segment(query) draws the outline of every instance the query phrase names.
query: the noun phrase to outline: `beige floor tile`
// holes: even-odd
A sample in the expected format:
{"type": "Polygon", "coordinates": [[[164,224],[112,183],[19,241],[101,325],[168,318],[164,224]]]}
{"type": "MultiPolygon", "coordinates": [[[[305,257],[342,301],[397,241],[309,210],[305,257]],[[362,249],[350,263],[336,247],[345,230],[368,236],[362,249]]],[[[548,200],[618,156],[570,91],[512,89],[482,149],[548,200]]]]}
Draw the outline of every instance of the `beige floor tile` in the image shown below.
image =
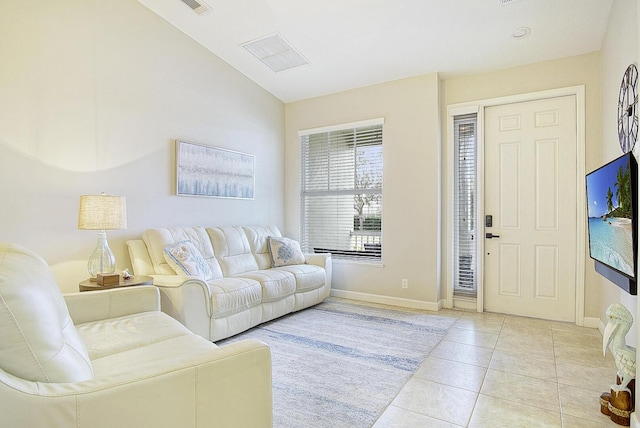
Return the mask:
{"type": "Polygon", "coordinates": [[[392,403],[392,405],[434,418],[455,424],[465,426],[468,422],[476,400],[477,394],[473,392],[413,377],[405,385],[392,403]]]}
{"type": "Polygon", "coordinates": [[[498,333],[490,333],[471,329],[467,329],[455,327],[451,327],[444,340],[476,346],[493,349],[497,341],[498,337],[498,333]]]}
{"type": "Polygon", "coordinates": [[[477,319],[481,320],[498,322],[502,323],[508,315],[500,314],[499,313],[485,312],[480,313],[476,311],[465,311],[463,317],[469,319],[477,319]]]}
{"type": "Polygon", "coordinates": [[[556,382],[550,382],[525,376],[489,369],[485,377],[480,393],[486,395],[516,403],[523,404],[554,412],[560,412],[558,393],[558,386],[556,382]]]}
{"type": "Polygon", "coordinates": [[[547,339],[539,337],[523,334],[501,334],[496,344],[495,350],[504,351],[525,355],[531,355],[549,360],[554,360],[554,349],[551,337],[547,339]]]}
{"type": "Polygon", "coordinates": [[[556,361],[556,368],[558,379],[558,383],[568,385],[580,387],[591,390],[602,391],[609,391],[611,384],[615,383],[617,369],[608,367],[590,367],[562,361],[556,361]]]}
{"type": "Polygon", "coordinates": [[[602,334],[600,332],[597,328],[590,328],[578,326],[574,324],[568,323],[552,322],[551,327],[554,332],[570,332],[575,334],[596,336],[602,338],[602,334]]]}
{"type": "Polygon", "coordinates": [[[559,412],[553,412],[484,395],[480,393],[472,416],[468,426],[471,428],[531,428],[535,427],[546,428],[561,428],[562,424],[559,412]]]}
{"type": "Polygon", "coordinates": [[[444,340],[432,351],[431,356],[458,362],[484,367],[488,367],[493,351],[490,349],[453,342],[445,341],[444,340]]]}
{"type": "Polygon", "coordinates": [[[433,313],[439,316],[445,316],[449,318],[453,318],[458,319],[464,314],[460,311],[459,311],[452,309],[442,309],[433,313]]]}
{"type": "Polygon", "coordinates": [[[595,350],[602,349],[602,337],[594,335],[576,333],[565,331],[553,331],[553,337],[554,345],[579,346],[590,347],[595,350]]]}
{"type": "Polygon", "coordinates": [[[531,340],[541,341],[547,344],[553,344],[553,331],[548,328],[538,328],[525,325],[517,325],[513,324],[509,325],[505,324],[502,329],[500,335],[502,337],[524,337],[531,340]]]}
{"type": "Polygon", "coordinates": [[[510,317],[506,317],[504,323],[505,327],[510,326],[526,327],[536,329],[542,329],[551,330],[552,321],[550,321],[532,318],[512,316],[508,316],[510,317]]]}
{"type": "Polygon", "coordinates": [[[554,322],[496,314],[480,314],[473,312],[449,311],[446,316],[458,318],[445,337],[420,367],[373,427],[379,428],[394,427],[402,428],[423,427],[445,428],[460,427],[500,428],[561,427],[565,428],[618,427],[600,412],[599,395],[608,390],[615,379],[616,368],[610,353],[602,358],[601,334],[598,330],[579,327],[569,323],[554,322]]]}
{"type": "Polygon", "coordinates": [[[503,351],[495,350],[489,368],[491,369],[532,377],[543,380],[557,382],[556,367],[554,359],[531,355],[525,355],[517,352],[503,351]]]}
{"type": "Polygon", "coordinates": [[[599,397],[603,391],[591,390],[573,386],[560,384],[559,387],[559,394],[562,414],[596,421],[609,420],[609,418],[604,416],[600,411],[600,406],[599,397]]]}
{"type": "Polygon", "coordinates": [[[433,428],[456,428],[461,427],[461,425],[457,425],[404,409],[394,406],[389,406],[373,426],[373,428],[422,428],[426,427],[433,428]]]}
{"type": "Polygon", "coordinates": [[[486,368],[482,367],[429,356],[413,376],[427,380],[476,392],[479,391],[485,376],[486,368]]]}
{"type": "Polygon", "coordinates": [[[620,425],[614,423],[606,416],[601,414],[598,421],[589,420],[569,415],[562,415],[563,424],[563,428],[609,428],[620,427],[620,425]]]}
{"type": "Polygon", "coordinates": [[[584,366],[595,367],[606,367],[614,369],[617,368],[609,350],[607,350],[607,355],[603,357],[602,348],[587,346],[575,346],[558,344],[554,346],[554,352],[556,361],[577,364],[584,366]]]}
{"type": "Polygon", "coordinates": [[[462,316],[455,322],[454,327],[479,331],[483,332],[496,334],[500,333],[503,323],[502,321],[490,319],[485,319],[473,317],[462,316]]]}

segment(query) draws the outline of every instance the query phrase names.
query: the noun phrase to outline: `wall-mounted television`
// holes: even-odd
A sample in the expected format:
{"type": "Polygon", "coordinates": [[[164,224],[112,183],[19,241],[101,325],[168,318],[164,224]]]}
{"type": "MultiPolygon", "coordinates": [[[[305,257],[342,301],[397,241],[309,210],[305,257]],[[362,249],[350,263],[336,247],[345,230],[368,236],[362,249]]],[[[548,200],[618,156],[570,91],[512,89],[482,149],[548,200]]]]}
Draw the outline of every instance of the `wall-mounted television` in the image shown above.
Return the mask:
{"type": "MultiPolygon", "coordinates": [[[[590,257],[596,261],[617,272],[633,282],[634,292],[637,273],[636,259],[637,255],[637,196],[638,188],[637,175],[638,167],[633,153],[629,152],[586,175],[586,181],[589,247],[590,257]]],[[[632,292],[625,286],[617,284],[628,291],[632,292]]]]}

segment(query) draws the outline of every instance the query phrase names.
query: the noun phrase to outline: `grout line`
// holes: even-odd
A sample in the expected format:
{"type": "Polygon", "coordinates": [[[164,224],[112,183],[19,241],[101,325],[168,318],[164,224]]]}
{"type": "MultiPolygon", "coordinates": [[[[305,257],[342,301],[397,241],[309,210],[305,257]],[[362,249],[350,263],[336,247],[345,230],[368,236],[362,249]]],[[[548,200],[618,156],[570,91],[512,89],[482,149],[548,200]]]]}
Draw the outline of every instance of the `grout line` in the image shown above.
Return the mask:
{"type": "Polygon", "coordinates": [[[504,326],[504,319],[503,319],[498,332],[496,342],[494,346],[491,350],[491,358],[490,358],[482,379],[480,383],[472,409],[469,418],[465,427],[469,427],[470,423],[473,418],[478,402],[480,396],[488,373],[496,350],[495,347],[496,347],[502,333],[502,330],[504,326]]]}
{"type": "Polygon", "coordinates": [[[563,414],[563,405],[560,392],[560,385],[557,366],[556,351],[556,339],[553,333],[553,327],[552,330],[552,340],[553,358],[553,362],[555,371],[556,379],[556,388],[558,401],[560,421],[560,427],[564,428],[565,424],[563,414]]]}

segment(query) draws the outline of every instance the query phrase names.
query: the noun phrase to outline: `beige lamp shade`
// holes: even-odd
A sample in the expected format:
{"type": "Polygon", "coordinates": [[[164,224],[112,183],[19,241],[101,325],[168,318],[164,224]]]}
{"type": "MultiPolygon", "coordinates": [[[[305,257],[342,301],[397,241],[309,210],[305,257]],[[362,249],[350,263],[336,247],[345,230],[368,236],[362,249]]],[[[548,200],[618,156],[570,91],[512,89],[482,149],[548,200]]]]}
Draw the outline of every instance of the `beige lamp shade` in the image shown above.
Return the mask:
{"type": "Polygon", "coordinates": [[[80,195],[80,201],[78,223],[78,229],[85,230],[104,230],[127,229],[126,202],[126,198],[121,196],[113,196],[102,194],[98,195],[80,195]]]}

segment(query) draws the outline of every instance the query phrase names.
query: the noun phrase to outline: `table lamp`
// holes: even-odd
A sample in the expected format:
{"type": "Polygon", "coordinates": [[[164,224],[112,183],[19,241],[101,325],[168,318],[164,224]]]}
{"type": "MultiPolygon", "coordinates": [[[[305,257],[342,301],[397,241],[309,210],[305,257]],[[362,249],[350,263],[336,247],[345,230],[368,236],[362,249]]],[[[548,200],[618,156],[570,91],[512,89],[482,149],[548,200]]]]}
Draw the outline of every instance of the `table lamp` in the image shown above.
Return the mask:
{"type": "Polygon", "coordinates": [[[81,195],[80,200],[78,222],[78,229],[83,230],[98,230],[98,239],[96,247],[88,261],[88,271],[94,281],[98,274],[114,273],[116,265],[114,256],[108,245],[106,234],[106,230],[126,229],[127,225],[126,208],[126,198],[121,196],[112,196],[102,193],[99,195],[81,195]]]}

